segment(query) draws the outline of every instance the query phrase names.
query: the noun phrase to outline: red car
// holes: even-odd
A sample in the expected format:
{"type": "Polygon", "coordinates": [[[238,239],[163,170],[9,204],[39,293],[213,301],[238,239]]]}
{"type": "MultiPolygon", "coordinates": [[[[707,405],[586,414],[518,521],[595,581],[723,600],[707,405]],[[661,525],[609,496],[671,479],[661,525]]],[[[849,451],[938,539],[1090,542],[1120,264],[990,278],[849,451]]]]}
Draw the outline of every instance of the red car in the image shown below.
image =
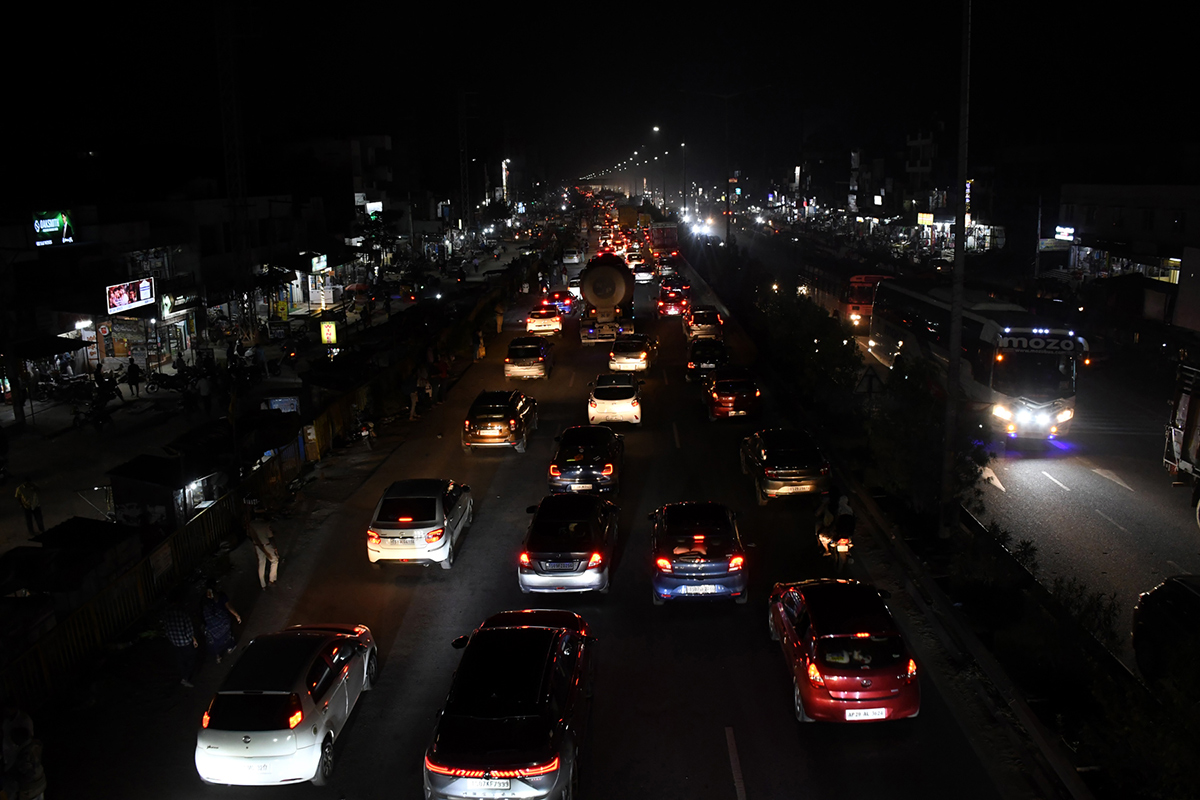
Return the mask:
{"type": "Polygon", "coordinates": [[[819,579],[792,583],[776,583],[770,595],[768,624],[772,640],[779,642],[787,665],[792,674],[794,711],[798,721],[856,722],[894,720],[919,716],[921,695],[915,660],[911,657],[880,592],[872,586],[852,580],[819,579]]]}
{"type": "Polygon", "coordinates": [[[725,418],[756,415],[760,408],[761,392],[748,371],[734,367],[719,368],[710,373],[705,383],[704,401],[706,405],[710,422],[719,418],[725,418]]]}
{"type": "Polygon", "coordinates": [[[660,291],[657,303],[657,312],[659,316],[679,316],[685,314],[689,306],[688,291],[663,287],[660,291]]]}

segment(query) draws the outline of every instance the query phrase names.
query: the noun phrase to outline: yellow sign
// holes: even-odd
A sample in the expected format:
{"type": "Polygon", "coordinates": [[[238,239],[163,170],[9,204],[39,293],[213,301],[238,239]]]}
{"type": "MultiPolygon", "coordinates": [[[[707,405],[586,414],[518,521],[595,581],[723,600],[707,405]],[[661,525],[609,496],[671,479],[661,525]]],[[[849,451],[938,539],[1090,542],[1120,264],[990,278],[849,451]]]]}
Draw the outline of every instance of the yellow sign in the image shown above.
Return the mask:
{"type": "Polygon", "coordinates": [[[288,302],[285,300],[280,300],[275,302],[275,310],[276,314],[281,320],[286,321],[288,318],[288,302]]]}
{"type": "Polygon", "coordinates": [[[917,213],[917,225],[934,225],[934,217],[933,213],[917,213]]]}
{"type": "Polygon", "coordinates": [[[321,322],[321,329],[322,343],[327,344],[337,344],[336,327],[336,323],[332,322],[321,322]]]}

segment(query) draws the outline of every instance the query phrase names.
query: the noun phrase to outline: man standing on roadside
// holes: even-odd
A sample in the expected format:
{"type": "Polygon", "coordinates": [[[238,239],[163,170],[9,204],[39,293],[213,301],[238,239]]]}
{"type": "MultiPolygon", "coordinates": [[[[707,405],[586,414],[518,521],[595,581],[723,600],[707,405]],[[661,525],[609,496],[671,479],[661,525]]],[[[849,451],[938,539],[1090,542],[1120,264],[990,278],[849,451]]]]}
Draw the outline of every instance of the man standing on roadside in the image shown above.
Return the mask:
{"type": "Polygon", "coordinates": [[[194,671],[196,650],[199,646],[191,616],[177,597],[165,611],[162,621],[165,635],[173,648],[180,677],[180,684],[187,688],[194,688],[191,679],[194,671]]]}
{"type": "Polygon", "coordinates": [[[45,533],[43,518],[37,484],[33,482],[31,476],[26,476],[24,482],[17,487],[15,497],[23,508],[30,537],[35,536],[34,523],[36,521],[38,532],[45,533]]]}
{"type": "Polygon", "coordinates": [[[503,329],[505,309],[503,303],[498,301],[495,306],[496,332],[498,333],[502,333],[503,329]]]}
{"type": "Polygon", "coordinates": [[[132,355],[129,359],[129,364],[126,371],[126,382],[129,386],[134,397],[140,396],[140,384],[142,377],[141,369],[132,355]]]}
{"type": "Polygon", "coordinates": [[[248,535],[255,547],[258,565],[258,574],[261,586],[263,590],[276,584],[279,560],[279,554],[273,542],[273,531],[268,519],[264,517],[251,515],[248,526],[248,535]],[[270,564],[269,577],[267,569],[268,562],[270,564]]]}

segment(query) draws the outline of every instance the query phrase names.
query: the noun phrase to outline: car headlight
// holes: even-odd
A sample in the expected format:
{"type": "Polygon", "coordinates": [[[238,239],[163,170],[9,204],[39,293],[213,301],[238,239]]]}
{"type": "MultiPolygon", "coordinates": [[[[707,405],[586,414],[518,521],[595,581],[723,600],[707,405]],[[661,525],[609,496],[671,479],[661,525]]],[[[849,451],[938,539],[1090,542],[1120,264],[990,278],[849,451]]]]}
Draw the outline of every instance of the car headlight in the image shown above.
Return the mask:
{"type": "Polygon", "coordinates": [[[1011,420],[1013,415],[1009,409],[1001,405],[997,404],[993,406],[992,411],[993,415],[1005,420],[1011,420]]]}
{"type": "Polygon", "coordinates": [[[1056,422],[1061,423],[1071,420],[1073,417],[1073,409],[1069,408],[1058,413],[1055,418],[1056,422]]]}

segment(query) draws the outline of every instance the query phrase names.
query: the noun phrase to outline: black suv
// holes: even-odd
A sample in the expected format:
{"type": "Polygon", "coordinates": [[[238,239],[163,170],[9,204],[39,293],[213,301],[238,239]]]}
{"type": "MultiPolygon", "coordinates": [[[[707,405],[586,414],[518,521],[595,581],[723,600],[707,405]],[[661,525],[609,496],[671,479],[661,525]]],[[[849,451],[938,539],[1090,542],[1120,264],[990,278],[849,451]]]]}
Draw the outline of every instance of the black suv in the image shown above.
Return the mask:
{"type": "Polygon", "coordinates": [[[465,420],[461,440],[464,451],[468,452],[478,447],[512,447],[519,453],[524,453],[529,437],[537,428],[538,422],[536,401],[520,392],[496,391],[482,391],[470,407],[465,420]]]}
{"type": "Polygon", "coordinates": [[[713,339],[697,339],[689,345],[688,358],[685,376],[688,382],[703,380],[713,371],[727,365],[729,360],[726,347],[722,341],[713,339]]]}
{"type": "Polygon", "coordinates": [[[489,618],[468,637],[461,636],[452,643],[464,652],[426,752],[424,766],[424,797],[433,800],[466,797],[578,798],[578,757],[589,714],[592,688],[594,638],[588,635],[588,624],[577,614],[558,610],[506,611],[489,618]]]}
{"type": "Polygon", "coordinates": [[[1165,681],[1173,684],[1175,690],[1193,702],[1200,698],[1200,688],[1197,684],[1196,666],[1200,659],[1200,575],[1179,575],[1170,577],[1150,591],[1141,594],[1133,613],[1132,642],[1139,670],[1148,682],[1165,681]]]}

